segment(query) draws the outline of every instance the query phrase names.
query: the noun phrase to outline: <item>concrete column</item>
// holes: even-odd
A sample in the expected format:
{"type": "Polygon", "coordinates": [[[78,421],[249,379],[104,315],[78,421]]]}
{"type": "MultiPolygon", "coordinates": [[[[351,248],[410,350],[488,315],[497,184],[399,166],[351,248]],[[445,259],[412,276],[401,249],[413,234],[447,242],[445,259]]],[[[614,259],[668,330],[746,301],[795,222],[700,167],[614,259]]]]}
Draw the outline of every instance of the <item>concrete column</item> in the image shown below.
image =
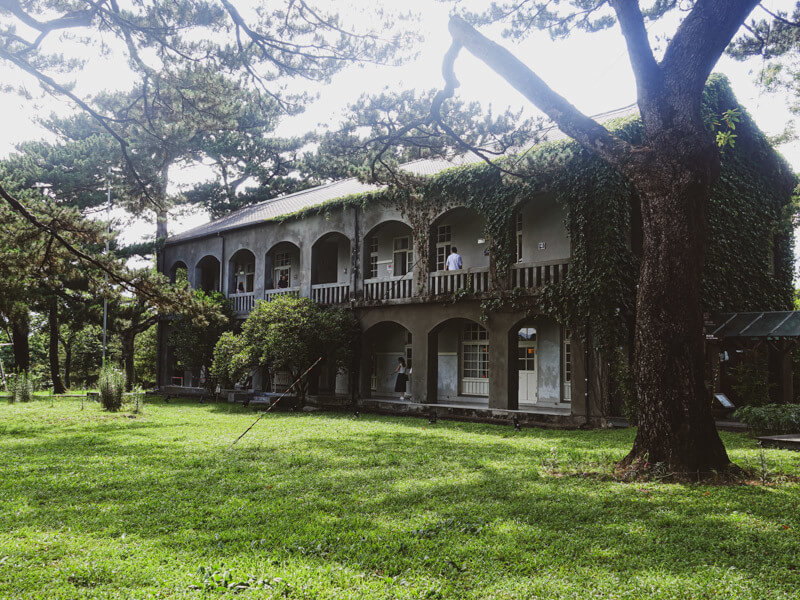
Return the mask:
{"type": "Polygon", "coordinates": [[[419,236],[414,236],[413,241],[414,263],[413,282],[413,295],[417,296],[423,293],[427,290],[428,266],[430,259],[429,255],[427,261],[422,261],[421,257],[425,255],[427,250],[425,246],[420,244],[419,236]]]}
{"type": "Polygon", "coordinates": [[[311,296],[311,281],[313,248],[311,243],[306,243],[301,249],[301,262],[302,264],[300,278],[300,296],[310,298],[311,296]]]}
{"type": "Polygon", "coordinates": [[[415,402],[424,403],[437,403],[438,365],[438,336],[433,333],[412,331],[412,347],[414,355],[414,363],[411,386],[412,397],[415,402]]]}
{"type": "Polygon", "coordinates": [[[359,356],[357,357],[358,367],[358,390],[361,398],[370,398],[372,394],[371,387],[371,372],[372,366],[371,355],[371,351],[368,338],[362,334],[359,356]]]}
{"type": "Polygon", "coordinates": [[[516,372],[512,363],[516,358],[516,348],[512,348],[510,340],[508,319],[501,315],[490,315],[487,327],[489,334],[489,395],[488,404],[489,408],[506,409],[517,409],[516,392],[513,399],[510,398],[511,371],[516,372]]]}

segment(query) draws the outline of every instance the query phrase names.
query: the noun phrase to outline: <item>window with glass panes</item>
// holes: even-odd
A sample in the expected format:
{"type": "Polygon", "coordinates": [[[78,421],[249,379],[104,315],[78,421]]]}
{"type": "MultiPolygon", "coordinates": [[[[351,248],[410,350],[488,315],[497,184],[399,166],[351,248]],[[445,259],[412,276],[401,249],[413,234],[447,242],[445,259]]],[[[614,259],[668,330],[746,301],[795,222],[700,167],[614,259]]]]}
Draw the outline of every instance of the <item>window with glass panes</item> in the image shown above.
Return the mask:
{"type": "Polygon", "coordinates": [[[440,271],[445,269],[447,258],[451,251],[452,240],[451,233],[451,225],[443,225],[438,227],[437,231],[436,246],[436,270],[440,271]]]}
{"type": "Polygon", "coordinates": [[[251,262],[249,263],[236,263],[234,272],[235,274],[235,290],[239,292],[239,283],[241,283],[244,290],[244,292],[253,292],[254,288],[254,280],[255,264],[251,262]]]}
{"type": "Polygon", "coordinates": [[[406,275],[410,269],[413,263],[413,253],[410,242],[410,237],[406,236],[402,237],[394,238],[393,245],[393,275],[406,275]]]}
{"type": "Polygon", "coordinates": [[[378,275],[378,239],[375,235],[367,239],[368,263],[366,271],[366,278],[376,278],[378,275]]]}
{"type": "Polygon", "coordinates": [[[463,378],[481,379],[488,379],[488,331],[480,325],[471,323],[465,326],[463,333],[463,351],[462,374],[463,378]]]}
{"type": "Polygon", "coordinates": [[[282,275],[285,275],[290,286],[291,284],[291,256],[289,252],[280,252],[275,254],[274,265],[274,284],[276,287],[282,275]]]}
{"type": "Polygon", "coordinates": [[[410,332],[406,332],[405,337],[405,351],[406,365],[407,369],[411,369],[412,367],[413,354],[412,349],[412,335],[410,332]]]}

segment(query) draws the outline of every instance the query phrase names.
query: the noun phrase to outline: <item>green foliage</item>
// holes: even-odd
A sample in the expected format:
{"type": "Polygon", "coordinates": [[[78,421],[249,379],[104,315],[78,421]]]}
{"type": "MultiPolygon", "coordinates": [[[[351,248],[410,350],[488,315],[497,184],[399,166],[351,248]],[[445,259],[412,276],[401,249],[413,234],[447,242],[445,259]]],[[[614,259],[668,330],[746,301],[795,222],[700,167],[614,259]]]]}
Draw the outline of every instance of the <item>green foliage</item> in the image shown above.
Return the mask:
{"type": "MultiPolygon", "coordinates": [[[[198,599],[343,600],[625,599],[796,600],[798,585],[800,452],[764,449],[764,472],[774,473],[769,485],[698,485],[618,482],[608,477],[614,463],[630,451],[635,430],[564,431],[442,421],[431,427],[427,419],[321,413],[269,413],[229,452],[226,447],[256,419],[251,408],[176,399],[148,403],[146,419],[106,413],[97,405],[57,399],[55,411],[44,402],[0,407],[0,598],[64,600],[198,599]],[[218,584],[247,584],[237,593],[218,584]]],[[[748,435],[721,432],[732,461],[761,467],[759,447],[748,435]]]]}
{"type": "Polygon", "coordinates": [[[195,314],[182,314],[172,321],[168,341],[173,350],[179,369],[199,374],[201,369],[208,369],[212,364],[215,346],[223,333],[233,327],[234,316],[230,301],[221,292],[205,292],[201,290],[194,290],[194,296],[198,303],[204,310],[195,314]]]}
{"type": "MultiPolygon", "coordinates": [[[[307,298],[281,296],[269,302],[259,301],[244,323],[240,334],[226,333],[221,336],[215,348],[211,376],[224,387],[239,381],[254,369],[265,368],[272,372],[289,371],[295,380],[321,357],[336,371],[350,367],[353,356],[353,341],[357,332],[357,323],[349,311],[336,308],[324,308],[307,298]]],[[[298,391],[302,402],[305,392],[305,379],[298,391]]]]}
{"type": "Polygon", "coordinates": [[[766,357],[762,354],[753,352],[748,354],[747,358],[732,368],[734,380],[732,387],[736,393],[738,403],[750,406],[761,406],[770,403],[770,388],[767,363],[766,357]]]}
{"type": "Polygon", "coordinates": [[[230,388],[246,377],[252,368],[254,361],[251,355],[252,348],[248,346],[242,336],[229,331],[223,333],[215,345],[210,372],[210,377],[206,377],[206,385],[209,390],[215,390],[218,384],[223,389],[230,388]]]}
{"type": "Polygon", "coordinates": [[[23,371],[18,373],[9,375],[7,379],[7,386],[9,395],[8,400],[10,403],[19,402],[29,402],[33,400],[35,388],[34,383],[30,376],[23,371]]]}
{"type": "Polygon", "coordinates": [[[762,406],[747,406],[736,410],[734,416],[759,434],[775,434],[800,433],[800,405],[792,404],[767,404],[762,406]]]}
{"type": "Polygon", "coordinates": [[[154,386],[156,381],[157,349],[157,326],[154,325],[137,336],[134,357],[134,361],[135,379],[138,384],[146,388],[154,386]]]}
{"type": "Polygon", "coordinates": [[[100,401],[105,410],[110,411],[117,411],[122,407],[123,397],[126,382],[124,373],[120,369],[107,365],[101,370],[98,382],[100,397],[100,401]]]}

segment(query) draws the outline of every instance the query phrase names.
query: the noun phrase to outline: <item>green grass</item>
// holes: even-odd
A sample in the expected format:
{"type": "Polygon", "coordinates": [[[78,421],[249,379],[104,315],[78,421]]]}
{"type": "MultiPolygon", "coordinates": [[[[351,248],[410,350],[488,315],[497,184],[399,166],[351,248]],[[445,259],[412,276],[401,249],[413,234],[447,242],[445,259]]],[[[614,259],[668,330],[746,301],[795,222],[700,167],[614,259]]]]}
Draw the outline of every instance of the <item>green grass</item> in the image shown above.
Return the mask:
{"type": "Polygon", "coordinates": [[[800,582],[800,485],[780,480],[780,474],[800,475],[800,453],[760,449],[745,435],[723,435],[733,460],[762,470],[770,485],[718,486],[618,482],[580,472],[604,472],[631,447],[632,430],[573,432],[442,422],[430,426],[426,420],[322,413],[269,414],[230,452],[227,445],[253,421],[254,413],[238,407],[182,402],[148,404],[143,415],[106,414],[94,403],[81,412],[79,399],[0,406],[0,598],[203,598],[230,595],[239,598],[577,598],[788,598],[797,599],[800,582]],[[245,589],[237,593],[223,590],[224,572],[245,589]]]}

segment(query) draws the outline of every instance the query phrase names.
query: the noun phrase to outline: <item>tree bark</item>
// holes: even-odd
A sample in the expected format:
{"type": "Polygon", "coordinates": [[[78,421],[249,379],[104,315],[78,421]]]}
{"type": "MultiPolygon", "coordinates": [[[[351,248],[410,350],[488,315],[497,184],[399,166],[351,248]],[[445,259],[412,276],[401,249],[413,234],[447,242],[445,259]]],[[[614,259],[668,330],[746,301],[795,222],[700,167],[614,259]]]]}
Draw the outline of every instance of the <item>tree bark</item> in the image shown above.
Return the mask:
{"type": "Polygon", "coordinates": [[[710,135],[692,127],[675,129],[667,135],[660,131],[660,147],[680,149],[672,153],[654,152],[650,159],[628,173],[640,196],[643,234],[641,269],[637,294],[635,336],[635,371],[638,406],[638,429],[633,448],[621,465],[664,463],[671,471],[682,474],[704,474],[725,469],[731,464],[716,429],[711,410],[711,398],[704,381],[704,344],[701,305],[701,287],[706,235],[706,208],[712,184],[719,173],[719,157],[710,135]]]}
{"type": "Polygon", "coordinates": [[[59,337],[58,301],[54,295],[49,301],[48,312],[49,340],[49,362],[51,379],[53,386],[53,392],[56,394],[62,394],[67,391],[61,379],[58,349],[59,337]]]}
{"type": "Polygon", "coordinates": [[[71,371],[72,349],[72,342],[68,343],[63,343],[65,351],[64,370],[64,384],[67,389],[71,389],[71,371]]]}
{"type": "Polygon", "coordinates": [[[30,327],[29,314],[24,312],[10,320],[14,358],[16,371],[28,372],[30,367],[30,354],[29,339],[30,327]]]}
{"type": "Polygon", "coordinates": [[[135,348],[135,338],[136,332],[130,331],[123,331],[121,335],[121,343],[122,361],[126,378],[126,382],[125,387],[126,391],[131,391],[135,382],[134,354],[135,348]]]}

